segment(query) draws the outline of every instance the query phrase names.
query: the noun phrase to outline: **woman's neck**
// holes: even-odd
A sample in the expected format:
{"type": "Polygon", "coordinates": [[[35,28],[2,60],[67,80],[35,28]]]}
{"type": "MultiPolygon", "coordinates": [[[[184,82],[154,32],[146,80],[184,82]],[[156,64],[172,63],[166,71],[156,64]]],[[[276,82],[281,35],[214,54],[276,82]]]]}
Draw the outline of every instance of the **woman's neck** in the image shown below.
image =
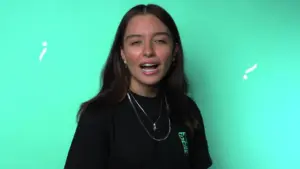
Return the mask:
{"type": "Polygon", "coordinates": [[[129,88],[132,92],[141,96],[148,97],[155,97],[157,94],[159,90],[158,87],[154,86],[152,86],[144,85],[132,80],[130,84],[130,88],[129,88]]]}

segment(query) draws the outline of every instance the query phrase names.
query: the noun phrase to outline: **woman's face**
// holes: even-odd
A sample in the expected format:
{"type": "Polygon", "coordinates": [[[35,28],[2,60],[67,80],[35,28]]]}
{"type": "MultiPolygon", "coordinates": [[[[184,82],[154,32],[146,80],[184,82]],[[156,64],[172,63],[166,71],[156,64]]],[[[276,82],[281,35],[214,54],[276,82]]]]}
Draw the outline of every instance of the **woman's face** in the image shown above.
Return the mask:
{"type": "MultiPolygon", "coordinates": [[[[127,65],[130,72],[132,76],[131,83],[135,83],[150,86],[159,83],[161,79],[165,76],[169,69],[172,62],[174,45],[171,35],[167,27],[157,18],[153,15],[148,14],[144,15],[139,15],[132,18],[129,22],[125,31],[123,42],[123,47],[121,50],[121,54],[122,58],[127,65]]],[[[175,47],[175,51],[177,51],[177,47],[175,47]]]]}

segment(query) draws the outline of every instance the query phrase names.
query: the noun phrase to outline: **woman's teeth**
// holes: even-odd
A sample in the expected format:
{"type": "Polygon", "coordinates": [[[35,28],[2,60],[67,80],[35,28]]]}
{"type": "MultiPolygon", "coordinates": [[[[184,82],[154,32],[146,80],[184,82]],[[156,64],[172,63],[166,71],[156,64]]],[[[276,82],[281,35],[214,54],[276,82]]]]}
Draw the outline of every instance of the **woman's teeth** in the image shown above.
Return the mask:
{"type": "Polygon", "coordinates": [[[160,65],[151,63],[147,63],[145,64],[140,65],[140,66],[142,70],[145,75],[153,75],[157,73],[158,71],[158,66],[160,65]]]}
{"type": "Polygon", "coordinates": [[[158,65],[156,64],[150,64],[149,63],[141,65],[141,68],[144,69],[156,69],[158,65]]]}

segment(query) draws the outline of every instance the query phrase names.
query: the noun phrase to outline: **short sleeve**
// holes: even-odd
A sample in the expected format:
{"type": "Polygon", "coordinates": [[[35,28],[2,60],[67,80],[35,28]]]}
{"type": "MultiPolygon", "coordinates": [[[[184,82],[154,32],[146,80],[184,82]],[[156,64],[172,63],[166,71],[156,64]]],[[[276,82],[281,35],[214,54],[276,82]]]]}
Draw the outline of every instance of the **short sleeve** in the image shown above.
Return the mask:
{"type": "Polygon", "coordinates": [[[64,169],[106,169],[107,167],[109,148],[108,120],[107,112],[102,112],[106,110],[100,110],[92,106],[88,106],[85,112],[81,115],[68,153],[64,169]]]}
{"type": "Polygon", "coordinates": [[[205,128],[202,116],[200,111],[198,107],[195,102],[191,99],[189,99],[190,104],[190,110],[199,123],[197,127],[197,128],[194,129],[194,135],[191,142],[191,153],[190,155],[191,159],[191,163],[192,169],[208,169],[212,164],[211,156],[210,156],[208,144],[205,132],[205,128]]]}

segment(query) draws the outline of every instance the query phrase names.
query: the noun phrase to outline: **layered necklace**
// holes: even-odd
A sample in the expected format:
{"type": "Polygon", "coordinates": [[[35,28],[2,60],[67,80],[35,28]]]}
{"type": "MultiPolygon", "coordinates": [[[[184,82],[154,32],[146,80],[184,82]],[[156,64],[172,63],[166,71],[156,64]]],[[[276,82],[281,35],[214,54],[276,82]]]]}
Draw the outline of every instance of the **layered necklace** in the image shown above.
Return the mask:
{"type": "MultiPolygon", "coordinates": [[[[168,133],[162,138],[155,138],[155,136],[151,135],[149,131],[145,126],[141,119],[141,118],[138,113],[137,109],[133,102],[135,102],[138,107],[145,115],[151,123],[152,125],[152,129],[154,132],[158,129],[157,127],[157,123],[161,116],[162,112],[162,106],[163,101],[161,101],[160,113],[159,114],[158,118],[154,121],[151,119],[143,108],[138,102],[133,95],[129,92],[128,91],[127,96],[134,111],[140,123],[149,136],[151,138],[156,141],[161,141],[165,140],[169,137],[171,130],[171,122],[169,117],[168,115],[168,133]]],[[[164,97],[167,113],[169,115],[169,104],[168,104],[166,96],[164,97]]]]}

